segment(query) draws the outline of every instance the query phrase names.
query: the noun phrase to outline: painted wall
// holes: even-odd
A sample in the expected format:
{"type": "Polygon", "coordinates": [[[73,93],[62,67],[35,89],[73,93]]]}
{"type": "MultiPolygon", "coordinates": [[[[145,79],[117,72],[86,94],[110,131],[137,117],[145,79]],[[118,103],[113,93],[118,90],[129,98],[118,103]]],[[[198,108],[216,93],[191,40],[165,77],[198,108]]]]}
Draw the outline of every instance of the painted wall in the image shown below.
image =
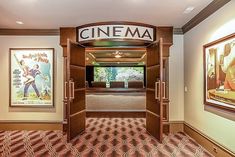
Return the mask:
{"type": "Polygon", "coordinates": [[[62,121],[63,116],[62,112],[63,104],[62,106],[63,86],[63,81],[62,83],[63,77],[63,66],[62,49],[59,45],[59,36],[0,36],[0,65],[1,63],[0,70],[1,74],[0,77],[0,120],[16,120],[39,121],[62,121]],[[9,105],[9,48],[55,48],[55,79],[54,81],[55,101],[54,103],[55,107],[54,109],[42,109],[10,108],[9,105]]]}
{"type": "Polygon", "coordinates": [[[187,86],[188,90],[184,95],[185,99],[185,112],[184,116],[186,122],[199,130],[205,134],[234,152],[235,152],[235,121],[230,120],[204,110],[203,97],[203,45],[211,41],[215,40],[219,38],[235,32],[235,14],[234,10],[235,6],[235,1],[231,1],[208,18],[191,30],[184,35],[184,70],[185,74],[184,76],[185,86],[187,86]]]}
{"type": "Polygon", "coordinates": [[[170,86],[169,93],[170,100],[169,113],[169,120],[172,121],[183,121],[184,119],[184,71],[184,64],[183,41],[183,35],[173,35],[173,44],[170,49],[169,68],[169,82],[170,86]]]}
{"type": "MultiPolygon", "coordinates": [[[[62,54],[62,49],[59,45],[59,36],[0,36],[0,62],[1,64],[0,69],[1,73],[0,82],[0,93],[1,97],[0,110],[0,120],[11,120],[44,121],[62,121],[63,115],[63,106],[62,102],[63,96],[62,84],[63,76],[62,66],[63,61],[62,54]],[[9,55],[9,48],[33,48],[36,47],[43,48],[47,47],[51,47],[55,48],[55,109],[37,109],[35,112],[35,109],[15,108],[10,108],[9,105],[9,55]]],[[[170,117],[169,117],[171,121],[179,121],[183,120],[183,109],[184,105],[183,94],[184,96],[183,87],[184,87],[183,82],[183,35],[174,35],[173,41],[174,43],[170,50],[171,55],[170,57],[169,68],[170,74],[169,78],[170,84],[170,117]]]]}

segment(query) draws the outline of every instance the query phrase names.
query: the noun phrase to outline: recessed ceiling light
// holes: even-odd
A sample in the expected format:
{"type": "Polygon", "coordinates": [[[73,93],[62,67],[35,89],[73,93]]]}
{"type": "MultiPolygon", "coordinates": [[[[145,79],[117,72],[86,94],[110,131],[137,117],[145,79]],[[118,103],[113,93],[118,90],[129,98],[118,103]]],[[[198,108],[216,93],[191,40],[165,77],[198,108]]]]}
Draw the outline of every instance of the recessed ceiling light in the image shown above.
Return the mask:
{"type": "Polygon", "coordinates": [[[16,21],[16,23],[20,25],[25,24],[21,21],[16,21]]]}
{"type": "Polygon", "coordinates": [[[184,13],[187,14],[194,10],[194,7],[192,6],[188,7],[184,10],[183,14],[184,13]]]}

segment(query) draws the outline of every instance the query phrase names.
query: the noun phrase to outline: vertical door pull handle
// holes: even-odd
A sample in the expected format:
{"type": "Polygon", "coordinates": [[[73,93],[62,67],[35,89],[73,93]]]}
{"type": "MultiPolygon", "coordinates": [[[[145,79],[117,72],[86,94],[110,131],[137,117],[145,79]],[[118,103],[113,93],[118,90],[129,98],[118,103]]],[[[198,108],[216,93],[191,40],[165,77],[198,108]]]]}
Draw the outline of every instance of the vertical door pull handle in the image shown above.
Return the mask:
{"type": "Polygon", "coordinates": [[[167,98],[166,97],[166,83],[164,82],[162,82],[163,88],[163,99],[167,98]]]}
{"type": "Polygon", "coordinates": [[[160,81],[156,82],[155,83],[155,99],[160,100],[160,81]]]}
{"type": "Polygon", "coordinates": [[[74,86],[74,82],[73,81],[71,82],[72,86],[72,94],[71,99],[74,99],[75,98],[74,93],[75,93],[74,86]]]}
{"type": "Polygon", "coordinates": [[[64,99],[66,102],[67,98],[67,86],[68,82],[66,80],[64,83],[64,99]]]}
{"type": "Polygon", "coordinates": [[[74,93],[73,95],[73,93],[74,89],[73,91],[72,81],[70,79],[69,81],[69,100],[72,101],[74,93]]]}

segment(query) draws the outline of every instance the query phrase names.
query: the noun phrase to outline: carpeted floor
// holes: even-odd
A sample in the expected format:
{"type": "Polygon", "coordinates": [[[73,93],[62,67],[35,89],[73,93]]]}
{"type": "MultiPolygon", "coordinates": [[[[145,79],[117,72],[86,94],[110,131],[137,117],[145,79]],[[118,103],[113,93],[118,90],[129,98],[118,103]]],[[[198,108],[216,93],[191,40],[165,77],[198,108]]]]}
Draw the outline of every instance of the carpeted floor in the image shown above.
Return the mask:
{"type": "Polygon", "coordinates": [[[162,144],[158,143],[154,138],[147,134],[145,128],[145,118],[87,118],[87,128],[84,134],[76,138],[70,143],[66,143],[66,136],[60,131],[0,131],[0,152],[1,156],[6,157],[17,156],[15,157],[35,156],[40,157],[55,156],[70,157],[68,156],[95,157],[97,156],[102,157],[120,157],[118,156],[127,157],[192,157],[212,157],[209,153],[192,139],[182,132],[175,134],[170,134],[164,137],[164,140],[162,144]]]}

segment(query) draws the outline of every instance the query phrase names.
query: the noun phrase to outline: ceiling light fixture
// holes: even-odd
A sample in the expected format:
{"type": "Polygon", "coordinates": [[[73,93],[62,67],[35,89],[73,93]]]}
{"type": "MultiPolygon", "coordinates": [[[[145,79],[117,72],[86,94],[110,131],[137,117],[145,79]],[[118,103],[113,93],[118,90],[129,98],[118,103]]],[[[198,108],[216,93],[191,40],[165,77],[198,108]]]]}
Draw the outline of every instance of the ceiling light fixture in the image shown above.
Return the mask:
{"type": "Polygon", "coordinates": [[[114,57],[117,58],[121,58],[122,57],[122,53],[121,53],[118,51],[117,50],[114,54],[114,57]]]}
{"type": "Polygon", "coordinates": [[[16,24],[22,25],[25,24],[21,21],[16,21],[16,24]]]}
{"type": "Polygon", "coordinates": [[[184,13],[187,14],[194,10],[194,7],[192,6],[188,7],[184,10],[183,14],[184,13]]]}

